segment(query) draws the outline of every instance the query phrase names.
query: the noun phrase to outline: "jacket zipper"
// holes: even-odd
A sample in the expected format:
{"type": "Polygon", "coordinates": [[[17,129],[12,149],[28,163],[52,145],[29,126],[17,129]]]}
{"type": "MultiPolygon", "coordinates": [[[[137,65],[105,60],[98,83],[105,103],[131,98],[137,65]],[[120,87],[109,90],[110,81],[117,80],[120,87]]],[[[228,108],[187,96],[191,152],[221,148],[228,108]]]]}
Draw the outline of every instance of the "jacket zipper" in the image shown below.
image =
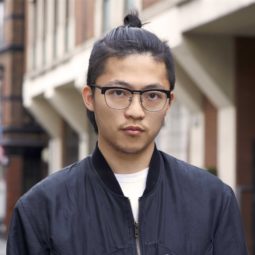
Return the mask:
{"type": "Polygon", "coordinates": [[[139,224],[136,222],[134,222],[135,235],[135,239],[138,240],[139,240],[139,224]]]}
{"type": "Polygon", "coordinates": [[[139,227],[139,223],[138,223],[134,220],[134,216],[132,212],[131,203],[129,197],[128,199],[129,203],[131,212],[133,218],[134,226],[134,236],[135,240],[133,241],[135,241],[136,253],[137,255],[141,255],[140,249],[139,245],[140,247],[140,242],[139,227]]]}
{"type": "Polygon", "coordinates": [[[140,239],[139,230],[139,223],[138,223],[134,221],[134,234],[135,238],[136,246],[137,255],[141,255],[140,239]]]}

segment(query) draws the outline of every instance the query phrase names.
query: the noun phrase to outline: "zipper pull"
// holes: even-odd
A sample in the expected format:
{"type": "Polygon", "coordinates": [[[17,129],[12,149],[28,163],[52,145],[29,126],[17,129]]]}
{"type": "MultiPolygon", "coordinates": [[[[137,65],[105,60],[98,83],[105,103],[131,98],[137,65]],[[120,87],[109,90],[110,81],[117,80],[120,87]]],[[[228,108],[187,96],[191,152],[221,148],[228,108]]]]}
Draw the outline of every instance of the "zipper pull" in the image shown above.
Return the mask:
{"type": "Polygon", "coordinates": [[[139,236],[139,224],[135,222],[134,221],[134,226],[135,234],[134,232],[135,236],[136,237],[134,238],[138,240],[139,236]]]}

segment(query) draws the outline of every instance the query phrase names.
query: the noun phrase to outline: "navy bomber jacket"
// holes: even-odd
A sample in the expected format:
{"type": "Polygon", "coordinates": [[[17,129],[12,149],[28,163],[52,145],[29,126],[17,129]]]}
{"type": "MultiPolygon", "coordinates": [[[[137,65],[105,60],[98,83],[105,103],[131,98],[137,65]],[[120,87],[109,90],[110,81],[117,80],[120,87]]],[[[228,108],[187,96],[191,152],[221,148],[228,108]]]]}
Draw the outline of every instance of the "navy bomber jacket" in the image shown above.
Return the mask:
{"type": "Polygon", "coordinates": [[[139,202],[139,224],[135,225],[129,200],[124,196],[116,179],[100,151],[97,147],[92,155],[48,177],[36,185],[17,202],[10,227],[7,245],[7,255],[44,255],[48,254],[61,255],[136,255],[136,237],[139,241],[142,255],[247,255],[247,253],[239,211],[234,194],[230,188],[212,175],[155,149],[150,164],[145,191],[139,202]]]}

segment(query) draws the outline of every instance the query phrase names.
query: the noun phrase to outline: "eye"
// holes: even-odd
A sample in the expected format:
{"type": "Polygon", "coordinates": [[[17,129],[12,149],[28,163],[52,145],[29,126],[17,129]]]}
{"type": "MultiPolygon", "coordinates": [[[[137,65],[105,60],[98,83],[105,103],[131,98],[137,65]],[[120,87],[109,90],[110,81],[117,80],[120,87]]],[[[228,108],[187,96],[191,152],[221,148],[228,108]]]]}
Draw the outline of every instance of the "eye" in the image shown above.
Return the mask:
{"type": "Polygon", "coordinates": [[[148,100],[149,100],[153,101],[162,99],[162,92],[158,91],[149,91],[145,93],[144,94],[145,98],[148,100]]]}
{"type": "Polygon", "coordinates": [[[114,89],[110,89],[107,91],[108,95],[115,97],[125,97],[129,95],[129,91],[123,89],[119,89],[118,88],[114,89]]]}
{"type": "Polygon", "coordinates": [[[158,95],[155,93],[151,93],[148,95],[150,99],[154,99],[158,98],[158,95]]]}

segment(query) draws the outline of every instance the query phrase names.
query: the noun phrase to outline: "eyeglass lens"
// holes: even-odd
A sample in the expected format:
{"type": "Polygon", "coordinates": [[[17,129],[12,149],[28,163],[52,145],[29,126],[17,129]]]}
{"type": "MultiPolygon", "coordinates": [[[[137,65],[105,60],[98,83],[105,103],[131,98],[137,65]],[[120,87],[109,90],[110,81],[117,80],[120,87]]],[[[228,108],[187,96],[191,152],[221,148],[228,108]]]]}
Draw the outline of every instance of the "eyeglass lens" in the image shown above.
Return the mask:
{"type": "MultiPolygon", "coordinates": [[[[133,95],[133,94],[135,94],[128,90],[120,88],[114,88],[112,89],[110,88],[105,91],[105,99],[107,104],[110,108],[117,109],[123,109],[129,107],[132,101],[133,95]]],[[[144,91],[140,96],[141,103],[144,108],[149,111],[157,111],[161,110],[164,106],[167,100],[167,96],[165,92],[154,90],[150,90],[148,91],[144,91]]]]}

